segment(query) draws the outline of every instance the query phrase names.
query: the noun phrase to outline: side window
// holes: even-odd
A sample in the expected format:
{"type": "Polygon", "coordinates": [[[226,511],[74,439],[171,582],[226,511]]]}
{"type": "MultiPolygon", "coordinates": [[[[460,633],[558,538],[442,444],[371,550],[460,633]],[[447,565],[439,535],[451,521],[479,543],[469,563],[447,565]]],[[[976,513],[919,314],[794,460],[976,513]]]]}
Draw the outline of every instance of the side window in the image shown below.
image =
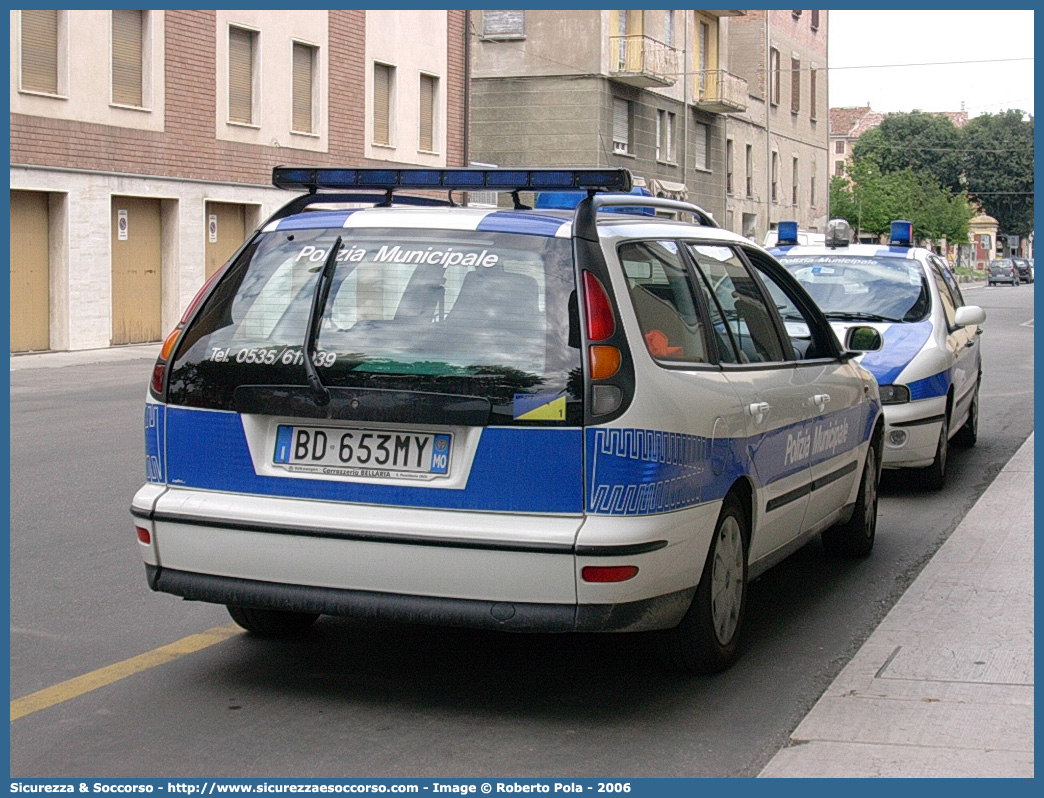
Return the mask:
{"type": "Polygon", "coordinates": [[[938,265],[933,262],[930,265],[929,270],[937,285],[948,327],[952,330],[955,328],[955,320],[956,304],[954,298],[938,265]]]}
{"type": "Polygon", "coordinates": [[[957,282],[947,266],[941,259],[933,259],[933,261],[938,267],[951,294],[956,307],[962,307],[965,303],[957,282]]]}
{"type": "Polygon", "coordinates": [[[775,276],[760,260],[758,253],[746,252],[748,257],[775,305],[781,317],[795,358],[804,359],[831,357],[835,356],[835,350],[828,336],[835,336],[831,330],[824,330],[820,322],[801,308],[801,304],[796,298],[796,288],[788,283],[784,276],[775,276]]]}
{"type": "Polygon", "coordinates": [[[791,359],[785,356],[773,317],[775,310],[767,305],[755,281],[737,254],[729,247],[709,245],[689,244],[688,248],[709,286],[711,294],[723,312],[727,331],[731,334],[739,351],[739,361],[744,362],[775,362],[791,359]]]}
{"type": "Polygon", "coordinates": [[[697,308],[689,275],[682,263],[677,244],[671,241],[636,241],[622,244],[618,251],[634,309],[648,350],[652,356],[660,360],[683,362],[708,362],[701,321],[697,308]]]}

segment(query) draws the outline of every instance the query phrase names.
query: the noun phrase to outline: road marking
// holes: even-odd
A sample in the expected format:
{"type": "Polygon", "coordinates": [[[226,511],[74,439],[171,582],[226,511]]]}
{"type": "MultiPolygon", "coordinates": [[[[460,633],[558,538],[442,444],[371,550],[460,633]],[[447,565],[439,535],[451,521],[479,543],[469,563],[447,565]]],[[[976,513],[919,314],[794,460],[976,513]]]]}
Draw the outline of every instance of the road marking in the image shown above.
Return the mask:
{"type": "Polygon", "coordinates": [[[172,661],[186,655],[194,653],[221,642],[244,631],[237,625],[229,624],[204,631],[123,661],[68,680],[12,701],[10,718],[12,722],[27,715],[77,697],[143,671],[172,661]]]}

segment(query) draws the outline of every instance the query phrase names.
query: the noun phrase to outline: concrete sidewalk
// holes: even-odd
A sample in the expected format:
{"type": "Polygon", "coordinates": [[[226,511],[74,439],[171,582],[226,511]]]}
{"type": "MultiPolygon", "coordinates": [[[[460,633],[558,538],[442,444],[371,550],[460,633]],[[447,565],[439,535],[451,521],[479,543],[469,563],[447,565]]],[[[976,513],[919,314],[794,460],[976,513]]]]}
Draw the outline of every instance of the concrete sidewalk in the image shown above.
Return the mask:
{"type": "Polygon", "coordinates": [[[67,366],[140,359],[154,361],[159,355],[162,343],[149,343],[84,350],[43,352],[12,355],[10,360],[12,372],[31,369],[52,368],[67,366]]]}
{"type": "Polygon", "coordinates": [[[1033,439],[1032,433],[792,735],[789,743],[766,766],[758,777],[1034,777],[1034,620],[1033,439]]]}

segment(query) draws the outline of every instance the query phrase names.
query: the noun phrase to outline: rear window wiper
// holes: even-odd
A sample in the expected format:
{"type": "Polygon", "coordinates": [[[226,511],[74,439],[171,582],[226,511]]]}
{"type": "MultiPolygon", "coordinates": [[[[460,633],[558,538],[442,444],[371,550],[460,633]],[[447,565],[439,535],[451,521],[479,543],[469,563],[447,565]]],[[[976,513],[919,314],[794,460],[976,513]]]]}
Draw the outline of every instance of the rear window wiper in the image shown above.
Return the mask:
{"type": "Polygon", "coordinates": [[[342,237],[338,236],[332,247],[319,275],[313,297],[307,324],[306,336],[304,344],[304,362],[308,383],[314,394],[317,404],[324,406],[330,403],[330,391],[321,381],[313,359],[313,354],[318,336],[319,328],[331,286],[336,257],[342,245],[342,237]]]}
{"type": "Polygon", "coordinates": [[[832,311],[823,313],[827,319],[836,320],[853,320],[883,322],[897,323],[903,321],[900,319],[872,313],[852,311],[832,311]]]}

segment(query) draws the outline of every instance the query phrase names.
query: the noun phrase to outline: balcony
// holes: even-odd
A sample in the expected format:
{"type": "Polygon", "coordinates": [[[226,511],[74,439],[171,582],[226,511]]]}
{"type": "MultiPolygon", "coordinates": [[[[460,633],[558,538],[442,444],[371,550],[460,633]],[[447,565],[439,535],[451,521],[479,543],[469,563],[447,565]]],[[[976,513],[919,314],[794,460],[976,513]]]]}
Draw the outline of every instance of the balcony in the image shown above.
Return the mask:
{"type": "Polygon", "coordinates": [[[694,81],[694,103],[699,109],[713,113],[723,114],[744,112],[747,108],[748,94],[748,84],[746,80],[723,70],[709,70],[696,73],[694,81]]]}
{"type": "Polygon", "coordinates": [[[678,53],[676,49],[644,35],[610,36],[610,76],[615,80],[640,88],[672,86],[677,80],[678,72],[678,53]]]}

